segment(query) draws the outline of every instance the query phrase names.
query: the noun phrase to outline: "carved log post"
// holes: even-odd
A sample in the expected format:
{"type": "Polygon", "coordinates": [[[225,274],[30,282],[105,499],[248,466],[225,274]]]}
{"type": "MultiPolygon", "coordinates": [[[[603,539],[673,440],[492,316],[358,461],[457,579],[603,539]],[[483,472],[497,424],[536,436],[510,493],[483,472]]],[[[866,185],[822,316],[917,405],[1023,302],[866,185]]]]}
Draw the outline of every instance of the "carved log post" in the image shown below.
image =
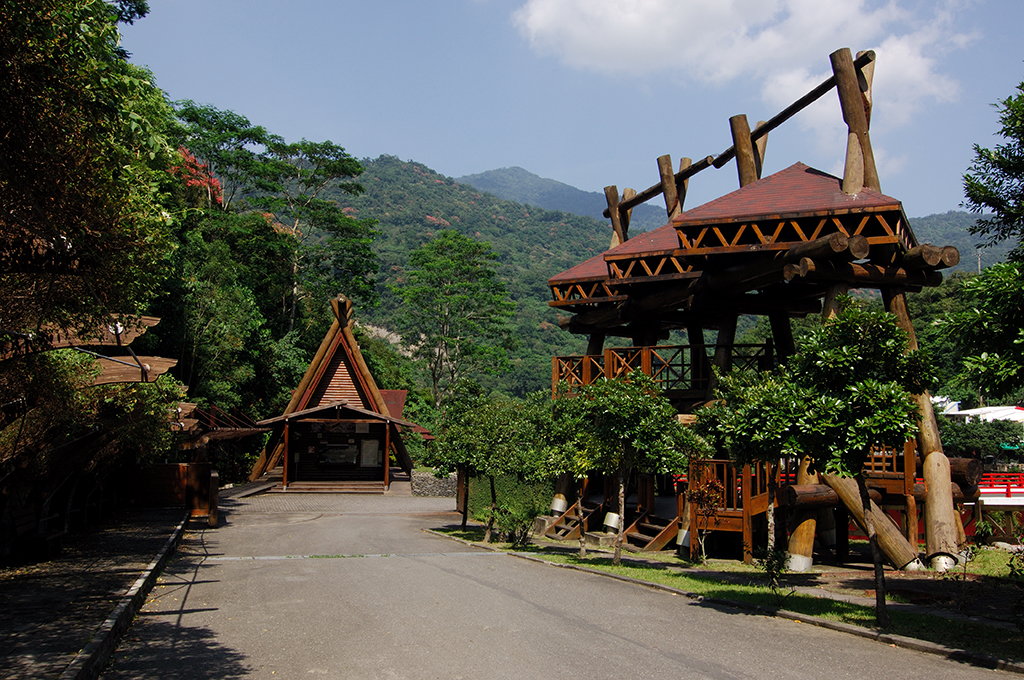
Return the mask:
{"type": "MultiPolygon", "coordinates": [[[[944,571],[955,566],[958,549],[952,494],[934,493],[926,501],[924,511],[926,551],[930,566],[939,571],[944,571]]],[[[918,427],[917,446],[922,458],[922,472],[929,489],[949,489],[951,482],[949,462],[943,452],[936,419],[928,392],[913,396],[919,410],[920,419],[918,427]]],[[[917,350],[916,336],[909,316],[903,289],[887,288],[882,291],[886,310],[894,314],[900,326],[908,334],[908,350],[917,350]]]]}
{"type": "MultiPolygon", "coordinates": [[[[718,331],[714,361],[714,365],[720,375],[726,373],[732,368],[732,355],[738,318],[737,314],[732,314],[722,323],[718,331]]],[[[711,396],[718,380],[713,373],[709,378],[709,386],[708,395],[711,396]]]]}
{"type": "Polygon", "coordinates": [[[795,354],[795,342],[793,337],[792,328],[789,316],[786,312],[773,312],[769,314],[769,319],[772,332],[772,336],[780,364],[784,364],[789,357],[795,354]]]}
{"type": "Polygon", "coordinates": [[[835,283],[828,286],[821,313],[823,321],[830,319],[838,313],[838,298],[842,295],[848,294],[849,286],[844,283],[835,283]]]}
{"type": "Polygon", "coordinates": [[[670,155],[663,155],[657,159],[663,194],[665,202],[668,219],[670,220],[681,213],[681,202],[674,175],[670,155]]]}
{"type": "MultiPolygon", "coordinates": [[[[875,66],[873,59],[863,66],[857,69],[858,83],[861,91],[867,125],[870,129],[872,106],[872,91],[873,77],[875,66]]],[[[861,60],[869,51],[858,51],[857,56],[857,60],[861,60]]]]}
{"type": "MultiPolygon", "coordinates": [[[[830,57],[844,120],[848,126],[849,134],[856,137],[857,144],[849,144],[847,166],[851,166],[850,153],[859,151],[863,170],[863,186],[876,191],[880,191],[880,186],[870,141],[868,126],[860,84],[849,48],[843,48],[831,54],[830,57]]],[[[844,178],[843,192],[856,194],[859,188],[855,191],[847,191],[847,183],[844,178]]]]}
{"type": "Polygon", "coordinates": [[[563,473],[557,478],[550,508],[552,515],[562,515],[576,499],[572,498],[575,485],[575,481],[571,473],[563,473]]]}
{"type": "MultiPolygon", "coordinates": [[[[678,205],[680,212],[685,204],[686,195],[688,190],[689,177],[688,177],[679,182],[676,183],[676,190],[678,197],[678,205]]],[[[687,170],[692,166],[692,159],[686,157],[680,158],[679,173],[682,173],[687,170]]]]}
{"type": "MultiPolygon", "coordinates": [[[[709,375],[706,352],[706,348],[703,327],[692,324],[687,326],[688,340],[690,345],[691,389],[699,389],[704,386],[709,375]]],[[[710,393],[706,396],[710,397],[710,393]]]]}
{"type": "MultiPolygon", "coordinates": [[[[809,570],[813,564],[813,545],[816,528],[817,510],[797,510],[792,523],[796,526],[790,535],[788,546],[788,567],[791,571],[802,572],[809,570]]],[[[819,484],[818,475],[810,473],[811,457],[805,456],[801,461],[797,472],[796,485],[819,484]]]]}
{"type": "MultiPolygon", "coordinates": [[[[629,226],[631,218],[632,208],[623,211],[621,204],[619,210],[620,214],[620,222],[624,241],[629,239],[629,226]]],[[[623,190],[622,199],[623,203],[628,201],[636,197],[637,193],[634,189],[628,187],[623,190]]]]}
{"type": "MultiPolygon", "coordinates": [[[[879,547],[890,561],[897,569],[916,570],[921,568],[916,549],[912,548],[900,531],[884,512],[871,500],[870,511],[876,532],[879,547]]],[[[822,480],[836,491],[842,503],[852,518],[861,529],[866,531],[863,504],[857,482],[851,478],[842,478],[827,474],[821,474],[822,480]]]]}
{"type": "MultiPolygon", "coordinates": [[[[762,176],[763,168],[763,164],[765,156],[768,137],[765,133],[754,142],[756,173],[759,180],[762,176]]],[[[755,127],[755,132],[760,128],[768,123],[765,121],[758,121],[755,127]]]]}
{"type": "Polygon", "coordinates": [[[613,231],[610,248],[614,248],[622,243],[627,239],[621,223],[619,208],[619,195],[616,185],[605,186],[604,191],[607,203],[613,231]]]}
{"type": "Polygon", "coordinates": [[[740,186],[743,187],[756,181],[759,177],[757,166],[756,156],[750,136],[750,129],[745,114],[740,114],[730,118],[729,120],[734,146],[736,150],[736,160],[740,186]]]}

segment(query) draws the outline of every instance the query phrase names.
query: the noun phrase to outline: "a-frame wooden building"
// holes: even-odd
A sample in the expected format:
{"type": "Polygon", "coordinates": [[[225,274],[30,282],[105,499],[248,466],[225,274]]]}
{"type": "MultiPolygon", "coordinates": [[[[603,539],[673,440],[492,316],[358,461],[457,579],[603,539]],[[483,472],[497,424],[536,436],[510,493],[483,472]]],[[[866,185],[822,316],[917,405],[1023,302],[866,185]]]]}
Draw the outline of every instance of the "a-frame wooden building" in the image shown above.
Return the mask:
{"type": "Polygon", "coordinates": [[[411,474],[412,462],[403,442],[400,426],[415,428],[415,424],[392,416],[384,395],[378,388],[363,358],[352,331],[351,315],[352,303],[342,295],[331,301],[335,319],[282,415],[257,423],[273,429],[266,447],[251,471],[250,479],[255,481],[281,465],[283,490],[300,481],[306,490],[315,490],[315,484],[361,481],[387,488],[393,476],[391,454],[405,474],[411,474]]]}

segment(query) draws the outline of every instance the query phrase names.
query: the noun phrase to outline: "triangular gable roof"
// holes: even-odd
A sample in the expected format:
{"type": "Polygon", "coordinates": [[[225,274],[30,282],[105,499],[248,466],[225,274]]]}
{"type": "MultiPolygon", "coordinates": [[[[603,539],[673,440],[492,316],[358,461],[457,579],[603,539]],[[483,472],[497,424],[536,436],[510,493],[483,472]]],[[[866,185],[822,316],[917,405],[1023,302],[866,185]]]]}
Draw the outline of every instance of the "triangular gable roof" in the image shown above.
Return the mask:
{"type": "MultiPolygon", "coordinates": [[[[351,301],[339,295],[331,304],[335,319],[300,382],[282,416],[272,420],[285,420],[294,414],[344,402],[348,409],[381,415],[384,420],[410,426],[414,425],[393,418],[363,358],[351,328],[351,301]]],[[[272,438],[255,464],[249,478],[255,480],[278,462],[282,448],[278,440],[272,438]]],[[[412,465],[399,439],[395,443],[405,466],[412,465]]]]}

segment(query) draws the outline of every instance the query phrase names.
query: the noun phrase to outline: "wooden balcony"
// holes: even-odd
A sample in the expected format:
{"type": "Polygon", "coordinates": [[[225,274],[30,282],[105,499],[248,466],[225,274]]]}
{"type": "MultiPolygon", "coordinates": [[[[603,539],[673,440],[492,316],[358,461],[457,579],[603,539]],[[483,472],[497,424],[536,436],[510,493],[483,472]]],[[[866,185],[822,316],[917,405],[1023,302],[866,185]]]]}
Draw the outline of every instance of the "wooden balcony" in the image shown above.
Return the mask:
{"type": "MultiPolygon", "coordinates": [[[[572,392],[575,388],[591,384],[602,378],[614,379],[638,370],[653,378],[666,396],[674,402],[699,402],[710,398],[711,368],[714,358],[715,346],[668,345],[658,346],[608,348],[600,355],[553,356],[552,365],[553,393],[557,394],[560,388],[572,392]]],[[[731,367],[754,370],[769,370],[776,362],[771,342],[763,344],[737,344],[729,346],[731,367]]]]}

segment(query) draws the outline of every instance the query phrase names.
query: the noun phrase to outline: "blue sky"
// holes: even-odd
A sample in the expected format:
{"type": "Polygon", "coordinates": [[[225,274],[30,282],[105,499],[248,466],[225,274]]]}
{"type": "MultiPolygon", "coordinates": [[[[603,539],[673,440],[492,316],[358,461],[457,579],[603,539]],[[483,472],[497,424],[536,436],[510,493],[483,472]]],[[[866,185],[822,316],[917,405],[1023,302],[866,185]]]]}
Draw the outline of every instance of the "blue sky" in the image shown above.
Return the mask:
{"type": "MultiPolygon", "coordinates": [[[[745,112],[752,123],[770,117],[830,75],[828,53],[840,47],[877,50],[871,134],[883,192],[902,200],[910,217],[957,209],[962,199],[961,177],[971,160],[973,143],[996,144],[997,115],[991,104],[1012,94],[1024,77],[1024,4],[1017,0],[381,0],[374,1],[152,0],[150,16],[123,28],[123,44],[136,63],[148,66],[171,99],[190,99],[235,111],[287,139],[331,139],[360,159],[388,154],[420,162],[453,178],[512,165],[593,192],[608,184],[642,189],[658,182],[656,158],[664,153],[698,159],[731,146],[728,117],[745,112]]],[[[841,175],[846,135],[834,93],[769,135],[765,174],[798,162],[841,175]]],[[[720,170],[708,169],[692,180],[686,207],[693,207],[738,187],[734,163],[720,170]]]]}

